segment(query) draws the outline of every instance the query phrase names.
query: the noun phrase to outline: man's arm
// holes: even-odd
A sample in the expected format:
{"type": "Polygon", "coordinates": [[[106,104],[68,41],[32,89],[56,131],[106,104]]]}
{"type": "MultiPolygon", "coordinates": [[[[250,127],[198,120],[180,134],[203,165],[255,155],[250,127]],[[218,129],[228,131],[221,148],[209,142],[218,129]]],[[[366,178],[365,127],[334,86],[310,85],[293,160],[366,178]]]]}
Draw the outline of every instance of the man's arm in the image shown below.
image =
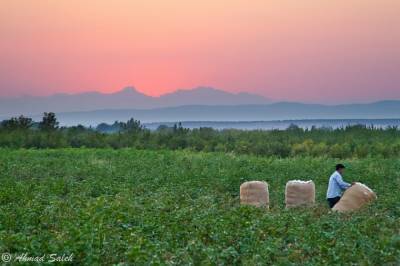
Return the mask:
{"type": "Polygon", "coordinates": [[[341,176],[342,175],[337,174],[336,177],[336,181],[339,186],[342,190],[344,190],[350,187],[351,185],[348,183],[343,181],[343,180],[341,176]]]}

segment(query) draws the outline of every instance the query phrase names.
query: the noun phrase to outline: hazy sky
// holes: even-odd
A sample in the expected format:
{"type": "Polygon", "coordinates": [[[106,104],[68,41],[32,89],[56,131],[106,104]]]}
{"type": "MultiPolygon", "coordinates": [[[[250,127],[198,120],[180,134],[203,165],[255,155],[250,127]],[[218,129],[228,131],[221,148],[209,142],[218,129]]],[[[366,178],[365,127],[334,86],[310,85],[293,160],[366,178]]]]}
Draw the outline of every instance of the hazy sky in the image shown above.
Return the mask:
{"type": "Polygon", "coordinates": [[[400,0],[200,0],[95,0],[91,1],[73,0],[1,0],[0,5],[0,96],[12,96],[25,94],[46,95],[58,92],[102,91],[107,92],[116,91],[127,85],[134,85],[138,90],[150,95],[158,95],[180,88],[189,88],[206,85],[234,92],[243,91],[261,94],[270,98],[300,101],[329,102],[370,101],[382,99],[400,99],[400,0]]]}

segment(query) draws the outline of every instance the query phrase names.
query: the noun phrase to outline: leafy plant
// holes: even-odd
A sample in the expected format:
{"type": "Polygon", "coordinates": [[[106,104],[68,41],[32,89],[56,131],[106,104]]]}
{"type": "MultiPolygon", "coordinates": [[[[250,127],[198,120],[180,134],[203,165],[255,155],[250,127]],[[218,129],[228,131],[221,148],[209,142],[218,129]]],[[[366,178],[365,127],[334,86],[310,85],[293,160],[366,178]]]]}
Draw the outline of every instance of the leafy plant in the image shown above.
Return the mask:
{"type": "Polygon", "coordinates": [[[325,198],[327,179],[337,161],[333,159],[305,157],[283,159],[219,153],[200,153],[185,151],[146,151],[130,149],[69,149],[47,150],[15,150],[1,149],[0,157],[0,253],[7,252],[17,254],[26,252],[32,255],[39,255],[47,253],[74,254],[74,264],[96,265],[127,264],[145,265],[152,264],[239,265],[295,265],[299,264],[318,265],[398,265],[400,261],[399,235],[400,213],[398,190],[400,183],[400,161],[396,158],[391,159],[377,158],[353,159],[345,162],[349,166],[345,179],[349,181],[357,180],[365,183],[376,191],[378,199],[375,203],[356,213],[340,215],[329,211],[325,198]],[[314,208],[284,210],[284,190],[286,182],[292,179],[313,179],[316,185],[317,204],[314,208]],[[246,180],[266,180],[270,186],[271,211],[239,206],[239,185],[246,180]]]}

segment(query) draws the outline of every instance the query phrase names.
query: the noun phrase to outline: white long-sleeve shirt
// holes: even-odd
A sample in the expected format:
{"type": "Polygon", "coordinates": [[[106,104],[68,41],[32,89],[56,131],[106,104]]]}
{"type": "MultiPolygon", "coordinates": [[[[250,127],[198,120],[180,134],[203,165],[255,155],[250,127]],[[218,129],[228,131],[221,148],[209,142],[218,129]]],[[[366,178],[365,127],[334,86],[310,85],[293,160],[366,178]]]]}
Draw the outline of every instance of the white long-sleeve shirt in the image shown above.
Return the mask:
{"type": "Polygon", "coordinates": [[[348,183],[344,182],[342,177],[340,173],[337,171],[336,171],[330,176],[329,181],[327,193],[327,198],[330,198],[341,197],[342,193],[342,191],[350,187],[351,185],[348,183]]]}

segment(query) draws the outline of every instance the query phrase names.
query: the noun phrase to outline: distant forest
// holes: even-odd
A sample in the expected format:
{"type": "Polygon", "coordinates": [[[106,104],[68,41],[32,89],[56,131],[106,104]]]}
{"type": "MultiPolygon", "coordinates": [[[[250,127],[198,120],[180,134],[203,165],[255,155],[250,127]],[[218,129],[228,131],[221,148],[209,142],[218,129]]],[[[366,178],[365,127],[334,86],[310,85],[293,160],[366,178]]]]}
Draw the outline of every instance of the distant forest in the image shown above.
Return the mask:
{"type": "Polygon", "coordinates": [[[151,131],[143,126],[139,120],[131,119],[125,123],[117,121],[113,124],[101,124],[94,128],[87,128],[81,125],[69,127],[60,127],[55,114],[45,112],[41,122],[35,122],[30,118],[22,116],[2,121],[0,125],[0,148],[34,148],[38,149],[53,148],[112,148],[116,149],[125,148],[146,149],[157,150],[161,149],[201,151],[208,152],[220,152],[236,154],[248,154],[262,156],[286,157],[309,156],[344,158],[364,158],[369,156],[391,158],[400,156],[400,130],[396,127],[376,128],[359,125],[348,126],[336,129],[330,128],[317,128],[303,129],[295,125],[291,125],[285,130],[239,130],[235,129],[217,130],[207,127],[195,129],[186,129],[179,122],[173,126],[160,126],[155,130],[151,131]]]}

